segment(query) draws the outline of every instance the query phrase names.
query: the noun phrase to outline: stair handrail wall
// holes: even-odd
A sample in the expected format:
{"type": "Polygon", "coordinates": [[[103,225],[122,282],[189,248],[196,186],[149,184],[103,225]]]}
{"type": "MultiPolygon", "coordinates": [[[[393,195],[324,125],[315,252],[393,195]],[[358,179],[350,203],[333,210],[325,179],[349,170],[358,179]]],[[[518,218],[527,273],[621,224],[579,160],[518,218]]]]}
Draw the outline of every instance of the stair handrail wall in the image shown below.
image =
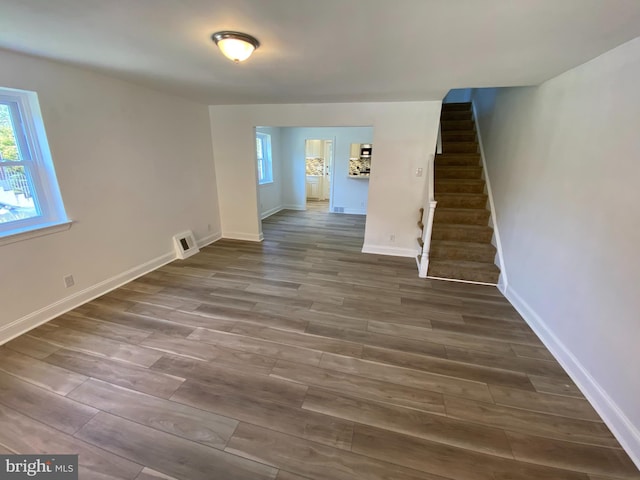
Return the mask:
{"type": "Polygon", "coordinates": [[[442,152],[441,126],[439,126],[437,143],[435,153],[430,155],[427,168],[428,195],[423,215],[422,222],[425,227],[423,231],[421,251],[419,265],[419,278],[426,278],[429,264],[429,257],[434,216],[437,203],[434,190],[435,184],[435,158],[437,154],[442,152]],[[424,217],[426,214],[426,222],[424,217]]]}

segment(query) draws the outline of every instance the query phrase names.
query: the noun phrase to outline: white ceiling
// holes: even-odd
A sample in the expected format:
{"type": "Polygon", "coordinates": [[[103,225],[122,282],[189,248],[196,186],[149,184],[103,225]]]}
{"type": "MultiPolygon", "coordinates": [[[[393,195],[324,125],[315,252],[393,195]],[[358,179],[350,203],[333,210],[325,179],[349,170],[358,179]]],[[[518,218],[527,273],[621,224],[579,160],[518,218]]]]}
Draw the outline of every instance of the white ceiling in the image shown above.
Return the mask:
{"type": "Polygon", "coordinates": [[[0,0],[0,47],[73,63],[211,104],[429,100],[441,99],[451,87],[535,85],[640,35],[640,0],[0,0]],[[237,66],[222,56],[210,39],[212,32],[227,29],[238,30],[255,35],[263,44],[250,60],[237,66]]]}

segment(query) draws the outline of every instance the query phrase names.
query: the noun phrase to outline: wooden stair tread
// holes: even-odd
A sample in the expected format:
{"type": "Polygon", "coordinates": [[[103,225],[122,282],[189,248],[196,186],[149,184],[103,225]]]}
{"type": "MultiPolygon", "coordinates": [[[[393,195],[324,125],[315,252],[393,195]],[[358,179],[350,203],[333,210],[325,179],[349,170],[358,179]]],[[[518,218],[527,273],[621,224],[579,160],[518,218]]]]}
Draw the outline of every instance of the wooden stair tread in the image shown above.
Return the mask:
{"type": "Polygon", "coordinates": [[[439,193],[435,194],[436,200],[440,197],[444,198],[449,197],[482,197],[487,198],[487,194],[481,193],[467,193],[463,192],[457,193],[452,193],[442,192],[444,193],[439,193]]]}
{"type": "Polygon", "coordinates": [[[436,155],[436,162],[438,158],[455,157],[475,157],[479,159],[480,159],[480,154],[478,153],[469,153],[461,152],[457,153],[456,152],[452,153],[441,153],[436,155]]]}
{"type": "MultiPolygon", "coordinates": [[[[455,137],[459,135],[463,135],[471,132],[462,132],[458,130],[450,130],[448,131],[441,131],[440,134],[444,136],[448,136],[455,137]]],[[[473,138],[474,142],[476,140],[476,136],[474,134],[473,138]]],[[[449,121],[454,120],[452,119],[448,120],[444,120],[449,121]]]]}
{"type": "MultiPolygon", "coordinates": [[[[457,192],[438,192],[435,196],[435,201],[444,201],[452,199],[482,200],[486,201],[488,198],[487,194],[483,193],[457,192]]],[[[464,208],[463,206],[459,208],[464,208]]],[[[467,208],[472,208],[471,206],[467,208]]]]}
{"type": "Polygon", "coordinates": [[[455,225],[469,225],[488,226],[487,222],[490,214],[486,209],[462,209],[456,208],[444,209],[436,210],[433,223],[455,225]]]}
{"type": "Polygon", "coordinates": [[[479,208],[439,208],[435,210],[434,223],[441,224],[482,225],[481,226],[487,225],[489,219],[490,213],[488,210],[479,208]]]}
{"type": "MultiPolygon", "coordinates": [[[[461,161],[477,161],[479,166],[481,158],[479,154],[475,152],[442,152],[444,153],[437,154],[435,160],[435,164],[436,166],[440,164],[440,162],[447,162],[456,160],[461,161]]],[[[447,165],[449,164],[443,163],[447,165]]]]}
{"type": "Polygon", "coordinates": [[[468,269],[489,271],[494,272],[499,272],[498,268],[494,263],[479,262],[456,260],[445,260],[431,259],[429,264],[435,266],[440,265],[444,265],[468,269]]]}
{"type": "Polygon", "coordinates": [[[432,247],[437,246],[444,247],[442,246],[458,248],[477,249],[484,249],[492,251],[496,250],[495,246],[488,242],[468,242],[445,240],[433,240],[431,243],[432,247]]]}
{"type": "Polygon", "coordinates": [[[471,125],[473,121],[471,120],[467,121],[457,120],[448,120],[442,122],[445,123],[441,125],[441,134],[447,134],[445,133],[456,134],[475,134],[477,133],[474,127],[471,125]]]}
{"type": "Polygon", "coordinates": [[[486,213],[490,213],[485,209],[466,208],[450,207],[437,207],[439,208],[435,211],[446,212],[451,212],[472,213],[477,213],[478,210],[483,210],[488,212],[486,213]]]}
{"type": "Polygon", "coordinates": [[[434,227],[432,233],[432,241],[456,241],[473,243],[476,242],[491,242],[493,235],[493,229],[487,225],[467,224],[445,223],[438,223],[434,222],[434,227]]]}
{"type": "Polygon", "coordinates": [[[441,127],[442,131],[464,130],[465,131],[475,131],[475,128],[473,120],[441,120],[441,127]]]}
{"type": "Polygon", "coordinates": [[[482,180],[482,168],[473,166],[474,167],[464,167],[460,168],[456,167],[439,167],[435,169],[435,180],[452,179],[456,180],[459,179],[465,179],[482,180]]]}
{"type": "Polygon", "coordinates": [[[457,184],[455,183],[477,184],[483,184],[486,182],[482,179],[468,179],[464,178],[460,179],[454,178],[436,178],[435,181],[436,184],[440,182],[443,183],[452,183],[457,184]]]}
{"type": "Polygon", "coordinates": [[[456,154],[448,153],[450,154],[442,154],[445,155],[449,155],[445,158],[436,158],[434,165],[435,170],[447,167],[474,167],[483,168],[479,157],[469,156],[470,157],[452,156],[456,154]]]}
{"type": "Polygon", "coordinates": [[[432,259],[430,261],[427,275],[431,277],[443,278],[447,278],[455,280],[460,280],[493,284],[497,284],[499,277],[500,271],[493,263],[467,261],[461,260],[442,260],[432,259]]]}
{"type": "Polygon", "coordinates": [[[443,103],[442,108],[443,111],[464,111],[466,110],[471,111],[471,103],[469,102],[456,102],[454,103],[443,103]]]}
{"type": "Polygon", "coordinates": [[[472,136],[476,135],[470,132],[458,133],[447,132],[443,132],[442,137],[443,144],[447,144],[443,146],[443,153],[473,153],[477,152],[478,144],[474,142],[472,136]],[[451,150],[450,145],[453,141],[458,142],[466,142],[470,144],[472,143],[476,150],[451,150]]]}
{"type": "Polygon", "coordinates": [[[432,241],[430,250],[432,259],[436,261],[465,261],[493,263],[496,253],[496,248],[491,244],[489,239],[482,243],[476,240],[467,242],[452,240],[436,240],[432,241]]]}
{"type": "Polygon", "coordinates": [[[487,194],[481,193],[475,193],[455,192],[453,193],[436,193],[435,198],[438,203],[438,208],[464,208],[485,210],[488,198],[487,194]]]}
{"type": "Polygon", "coordinates": [[[442,112],[441,118],[444,120],[466,120],[471,119],[472,112],[470,111],[451,111],[447,112],[442,112]]]}
{"type": "Polygon", "coordinates": [[[436,171],[439,170],[482,170],[483,168],[482,166],[478,165],[439,165],[435,162],[435,167],[436,171]]]}
{"type": "Polygon", "coordinates": [[[478,144],[474,142],[450,142],[441,148],[446,152],[451,153],[461,152],[464,153],[473,153],[478,151],[478,144]]]}
{"type": "Polygon", "coordinates": [[[482,225],[464,224],[439,224],[438,228],[454,228],[466,230],[478,230],[480,231],[493,230],[491,227],[482,225]]]}
{"type": "Polygon", "coordinates": [[[471,193],[480,194],[484,193],[485,187],[485,181],[480,178],[473,179],[465,178],[440,178],[436,176],[434,184],[435,190],[435,194],[438,195],[441,193],[471,193]]]}
{"type": "Polygon", "coordinates": [[[465,242],[449,241],[433,241],[430,250],[432,259],[440,261],[465,261],[493,263],[495,257],[496,251],[495,247],[490,243],[465,242]]]}

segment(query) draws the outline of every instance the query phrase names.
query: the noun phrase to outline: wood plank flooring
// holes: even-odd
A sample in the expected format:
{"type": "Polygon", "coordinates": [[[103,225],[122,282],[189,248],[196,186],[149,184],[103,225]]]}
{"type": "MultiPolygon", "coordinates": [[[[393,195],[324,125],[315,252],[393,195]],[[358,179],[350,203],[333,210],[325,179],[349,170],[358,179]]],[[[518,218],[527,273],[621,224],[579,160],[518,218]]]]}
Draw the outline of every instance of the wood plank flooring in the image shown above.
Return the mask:
{"type": "Polygon", "coordinates": [[[80,478],[156,480],[178,479],[379,480],[587,480],[640,479],[640,474],[601,419],[519,315],[495,288],[419,279],[413,259],[360,254],[365,217],[328,214],[321,204],[311,204],[307,212],[282,211],[263,222],[265,241],[260,244],[222,239],[187,260],[173,262],[0,347],[0,451],[22,453],[79,453],[80,478]]]}

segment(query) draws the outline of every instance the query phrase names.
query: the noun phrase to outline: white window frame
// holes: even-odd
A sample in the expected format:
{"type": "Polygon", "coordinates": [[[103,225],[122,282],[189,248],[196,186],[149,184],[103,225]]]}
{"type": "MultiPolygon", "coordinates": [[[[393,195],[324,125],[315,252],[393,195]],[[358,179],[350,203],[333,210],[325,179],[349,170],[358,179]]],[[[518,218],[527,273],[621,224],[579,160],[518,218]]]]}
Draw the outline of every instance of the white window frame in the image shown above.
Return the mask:
{"type": "Polygon", "coordinates": [[[33,235],[34,230],[53,230],[57,231],[61,225],[68,229],[70,224],[65,211],[48,143],[36,92],[0,87],[0,103],[8,105],[11,111],[12,122],[21,159],[17,161],[1,161],[2,165],[23,166],[31,179],[32,192],[38,215],[30,218],[0,223],[0,245],[21,239],[25,237],[37,236],[44,233],[33,235]]]}
{"type": "Polygon", "coordinates": [[[268,134],[260,132],[256,132],[256,160],[258,184],[261,185],[269,184],[274,182],[273,175],[272,148],[271,143],[271,136],[268,134]],[[262,145],[261,156],[258,155],[257,139],[260,139],[260,144],[262,145]],[[262,168],[259,167],[262,163],[262,168]]]}

